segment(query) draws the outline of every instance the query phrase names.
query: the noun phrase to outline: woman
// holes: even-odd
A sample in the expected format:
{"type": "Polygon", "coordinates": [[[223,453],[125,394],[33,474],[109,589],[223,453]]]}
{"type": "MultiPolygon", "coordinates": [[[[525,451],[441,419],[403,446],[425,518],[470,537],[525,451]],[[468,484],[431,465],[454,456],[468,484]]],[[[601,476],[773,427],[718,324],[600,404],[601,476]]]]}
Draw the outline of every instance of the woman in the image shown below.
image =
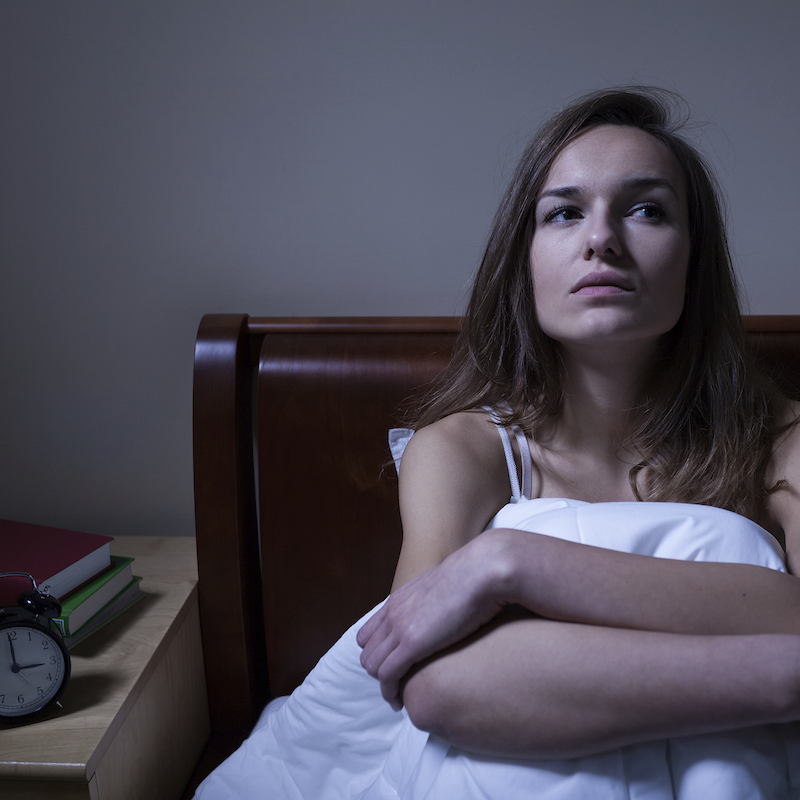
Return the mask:
{"type": "Polygon", "coordinates": [[[266,716],[226,772],[241,775],[259,760],[275,797],[420,797],[788,797],[799,791],[796,725],[770,725],[800,719],[800,584],[784,568],[776,537],[783,539],[790,572],[800,566],[800,440],[794,423],[798,412],[757,376],[744,348],[738,306],[716,193],[701,159],[670,127],[666,104],[656,92],[613,90],[583,98],[548,121],[524,156],[497,215],[452,365],[424,410],[401,460],[400,495],[404,539],[391,596],[366,622],[349,632],[286,703],[266,716]],[[365,671],[379,680],[384,707],[356,667],[359,646],[365,671]]]}

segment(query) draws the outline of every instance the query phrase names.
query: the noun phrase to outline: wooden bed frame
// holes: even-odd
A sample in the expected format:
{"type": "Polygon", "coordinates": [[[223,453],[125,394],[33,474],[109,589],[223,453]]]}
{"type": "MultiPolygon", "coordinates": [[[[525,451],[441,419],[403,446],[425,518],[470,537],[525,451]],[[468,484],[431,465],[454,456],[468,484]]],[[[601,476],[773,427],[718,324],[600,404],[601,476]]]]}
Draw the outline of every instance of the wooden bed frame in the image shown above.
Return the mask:
{"type": "MultiPolygon", "coordinates": [[[[201,772],[207,772],[245,739],[267,699],[290,692],[346,629],[388,593],[401,542],[396,478],[386,439],[387,430],[399,424],[402,408],[442,369],[449,357],[460,322],[459,318],[330,318],[308,319],[257,318],[240,315],[205,315],[198,331],[194,372],[194,478],[201,621],[213,735],[201,772]]],[[[760,359],[785,391],[800,398],[800,316],[771,317],[751,316],[744,321],[760,359]]]]}

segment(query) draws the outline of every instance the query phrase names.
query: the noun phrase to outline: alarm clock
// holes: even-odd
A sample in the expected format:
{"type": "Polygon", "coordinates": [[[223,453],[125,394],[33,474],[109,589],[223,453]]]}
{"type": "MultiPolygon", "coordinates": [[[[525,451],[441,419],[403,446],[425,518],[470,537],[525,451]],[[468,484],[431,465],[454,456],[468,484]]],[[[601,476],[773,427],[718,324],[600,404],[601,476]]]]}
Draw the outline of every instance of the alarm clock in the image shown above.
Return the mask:
{"type": "Polygon", "coordinates": [[[25,577],[31,581],[33,589],[19,595],[17,606],[0,608],[0,721],[26,720],[58,701],[67,684],[71,669],[69,652],[60,635],[51,625],[50,619],[61,613],[61,607],[57,600],[39,589],[34,578],[26,572],[0,573],[0,577],[25,577]]]}

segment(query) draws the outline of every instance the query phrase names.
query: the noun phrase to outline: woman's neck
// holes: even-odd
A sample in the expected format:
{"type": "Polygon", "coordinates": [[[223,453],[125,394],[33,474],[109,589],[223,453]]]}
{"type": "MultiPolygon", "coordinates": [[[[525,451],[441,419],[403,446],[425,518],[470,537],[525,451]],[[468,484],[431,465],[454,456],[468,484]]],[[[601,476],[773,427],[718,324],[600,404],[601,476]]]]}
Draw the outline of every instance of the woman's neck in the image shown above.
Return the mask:
{"type": "Polygon", "coordinates": [[[562,411],[552,430],[552,443],[560,448],[592,453],[601,458],[619,458],[621,447],[631,430],[632,414],[640,398],[643,380],[652,362],[653,355],[652,348],[635,350],[621,345],[618,353],[610,352],[605,347],[602,354],[570,351],[562,353],[565,367],[564,396],[562,411]]]}

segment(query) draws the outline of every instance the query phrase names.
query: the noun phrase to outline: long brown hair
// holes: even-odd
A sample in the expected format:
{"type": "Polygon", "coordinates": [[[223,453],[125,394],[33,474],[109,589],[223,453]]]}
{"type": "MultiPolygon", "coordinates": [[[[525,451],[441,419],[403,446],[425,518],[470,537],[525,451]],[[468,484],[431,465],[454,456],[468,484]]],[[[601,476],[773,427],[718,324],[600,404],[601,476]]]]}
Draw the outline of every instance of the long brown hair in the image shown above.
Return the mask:
{"type": "Polygon", "coordinates": [[[718,187],[703,157],[677,132],[686,119],[675,119],[679,98],[663,90],[635,87],[599,91],[580,98],[546,121],[528,146],[510,182],[494,220],[451,362],[414,421],[418,428],[454,412],[487,405],[497,409],[504,424],[516,424],[532,436],[559,416],[563,400],[563,368],[557,344],[542,331],[537,319],[530,263],[537,197],[559,152],[579,135],[599,125],[631,126],[644,130],[664,144],[679,162],[686,179],[691,245],[684,310],[678,324],[661,339],[659,357],[635,410],[630,438],[624,444],[640,459],[630,472],[631,485],[638,499],[702,503],[725,508],[758,520],[767,494],[765,475],[778,427],[776,419],[782,399],[757,370],[746,343],[718,187]]]}

